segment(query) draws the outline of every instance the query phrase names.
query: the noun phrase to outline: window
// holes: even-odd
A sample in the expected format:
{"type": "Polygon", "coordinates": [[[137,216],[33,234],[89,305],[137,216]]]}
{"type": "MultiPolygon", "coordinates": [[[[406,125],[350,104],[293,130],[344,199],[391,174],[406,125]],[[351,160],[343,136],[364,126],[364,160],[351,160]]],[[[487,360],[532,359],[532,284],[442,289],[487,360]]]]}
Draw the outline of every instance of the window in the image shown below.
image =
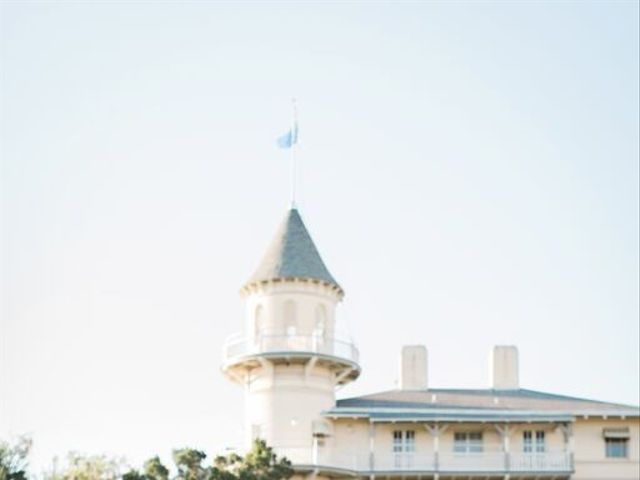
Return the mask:
{"type": "Polygon", "coordinates": [[[523,432],[523,453],[542,453],[546,451],[545,438],[545,432],[541,430],[534,431],[528,430],[523,432]]]}
{"type": "Polygon", "coordinates": [[[395,461],[395,468],[406,468],[411,467],[413,460],[413,454],[415,451],[415,430],[409,430],[403,431],[401,430],[397,430],[393,432],[393,450],[395,461]]]}
{"type": "Polygon", "coordinates": [[[287,336],[295,335],[296,329],[296,306],[295,302],[291,300],[287,300],[284,304],[283,312],[284,314],[284,329],[287,336]]]}
{"type": "Polygon", "coordinates": [[[326,308],[323,304],[319,304],[316,306],[315,315],[316,325],[322,325],[323,330],[325,325],[327,321],[327,313],[326,308]]]}
{"type": "Polygon", "coordinates": [[[257,305],[255,310],[254,319],[254,338],[257,343],[263,333],[264,325],[264,310],[262,305],[257,305]]]}
{"type": "Polygon", "coordinates": [[[405,431],[405,452],[408,453],[414,453],[415,451],[415,431],[411,430],[409,431],[405,431]]]}
{"type": "Polygon", "coordinates": [[[614,428],[606,428],[603,430],[603,434],[605,441],[605,454],[607,458],[628,458],[628,444],[630,436],[630,432],[628,427],[616,427],[614,428]]]}
{"type": "Polygon", "coordinates": [[[318,321],[316,324],[315,328],[313,333],[316,338],[324,340],[325,334],[325,325],[324,321],[318,321]]]}
{"type": "Polygon", "coordinates": [[[605,450],[607,458],[626,458],[628,455],[628,438],[605,438],[605,450]]]}
{"type": "Polygon", "coordinates": [[[479,453],[483,452],[482,432],[454,432],[454,453],[479,453]]]}
{"type": "Polygon", "coordinates": [[[401,431],[394,431],[393,434],[393,452],[396,453],[401,453],[403,450],[403,432],[401,431]]]}
{"type": "MultiPolygon", "coordinates": [[[[326,337],[326,308],[321,304],[317,304],[315,313],[316,313],[315,325],[312,338],[313,340],[313,347],[314,351],[322,351],[323,349],[326,337]]],[[[330,352],[322,352],[325,353],[332,353],[330,352]]]]}

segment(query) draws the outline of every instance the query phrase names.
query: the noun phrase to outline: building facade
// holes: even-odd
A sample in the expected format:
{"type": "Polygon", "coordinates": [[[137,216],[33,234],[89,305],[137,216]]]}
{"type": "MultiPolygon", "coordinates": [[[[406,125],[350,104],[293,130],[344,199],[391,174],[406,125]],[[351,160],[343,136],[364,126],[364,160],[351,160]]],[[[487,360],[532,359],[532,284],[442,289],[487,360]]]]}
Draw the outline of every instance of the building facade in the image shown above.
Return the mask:
{"type": "Polygon", "coordinates": [[[291,459],[298,477],[328,478],[511,479],[582,479],[615,480],[640,478],[640,409],[634,407],[521,389],[518,376],[518,350],[512,346],[495,346],[491,353],[491,388],[478,390],[430,388],[427,376],[427,349],[422,345],[405,346],[401,352],[399,389],[359,397],[336,400],[335,389],[355,380],[360,376],[359,353],[353,342],[340,336],[336,329],[336,307],[345,294],[323,262],[296,208],[291,208],[287,214],[259,266],[240,292],[245,302],[244,332],[228,339],[223,350],[223,373],[245,391],[245,429],[247,446],[256,438],[264,438],[278,453],[291,459]]]}

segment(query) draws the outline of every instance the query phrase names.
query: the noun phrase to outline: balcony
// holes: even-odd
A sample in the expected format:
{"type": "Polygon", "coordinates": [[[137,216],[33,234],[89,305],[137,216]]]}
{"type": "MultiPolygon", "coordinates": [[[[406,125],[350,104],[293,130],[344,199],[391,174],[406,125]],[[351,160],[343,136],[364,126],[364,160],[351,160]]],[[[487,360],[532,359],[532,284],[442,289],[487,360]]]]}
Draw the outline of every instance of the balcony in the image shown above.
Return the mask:
{"type": "Polygon", "coordinates": [[[386,476],[414,474],[427,475],[436,473],[443,474],[462,474],[466,476],[494,474],[523,474],[527,475],[552,474],[567,478],[573,470],[572,458],[570,453],[564,450],[535,453],[506,453],[502,452],[468,453],[459,454],[450,452],[437,454],[433,453],[422,454],[414,453],[394,453],[370,456],[369,454],[351,454],[343,452],[318,452],[314,454],[310,449],[286,449],[275,449],[279,455],[283,455],[290,459],[295,466],[308,466],[324,470],[347,471],[362,475],[382,474],[386,476]]]}
{"type": "Polygon", "coordinates": [[[350,364],[357,365],[359,358],[359,351],[352,342],[344,339],[334,338],[318,335],[280,334],[260,334],[254,338],[237,334],[228,338],[223,347],[223,362],[226,366],[238,363],[244,359],[257,356],[282,357],[300,357],[321,356],[345,361],[350,364]]]}

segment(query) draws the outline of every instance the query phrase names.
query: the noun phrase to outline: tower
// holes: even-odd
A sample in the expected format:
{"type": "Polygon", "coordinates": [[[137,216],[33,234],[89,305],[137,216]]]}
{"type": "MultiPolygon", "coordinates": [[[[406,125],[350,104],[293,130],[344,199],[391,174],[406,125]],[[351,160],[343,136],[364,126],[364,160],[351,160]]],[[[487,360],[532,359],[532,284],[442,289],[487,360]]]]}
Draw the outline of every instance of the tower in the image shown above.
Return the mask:
{"type": "Polygon", "coordinates": [[[320,416],[321,412],[335,406],[335,389],[359,377],[358,351],[351,342],[340,337],[335,328],[335,312],[337,304],[343,299],[344,292],[325,266],[297,210],[290,208],[257,269],[240,291],[245,303],[244,332],[229,338],[225,344],[223,355],[223,371],[227,377],[245,388],[245,432],[247,444],[259,436],[278,451],[288,455],[295,463],[309,461],[316,450],[318,439],[328,434],[330,427],[320,416]]]}

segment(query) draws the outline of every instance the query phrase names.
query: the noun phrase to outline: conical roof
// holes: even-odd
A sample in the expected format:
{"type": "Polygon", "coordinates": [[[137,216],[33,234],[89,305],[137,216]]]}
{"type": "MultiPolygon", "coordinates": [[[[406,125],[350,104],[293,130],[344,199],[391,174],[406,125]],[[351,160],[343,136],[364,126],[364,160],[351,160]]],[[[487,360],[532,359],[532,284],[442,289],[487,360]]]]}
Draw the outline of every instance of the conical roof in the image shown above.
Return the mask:
{"type": "Polygon", "coordinates": [[[327,269],[296,208],[291,208],[287,213],[258,267],[247,283],[248,284],[277,279],[288,279],[297,278],[317,280],[331,284],[342,290],[339,285],[327,269]]]}

